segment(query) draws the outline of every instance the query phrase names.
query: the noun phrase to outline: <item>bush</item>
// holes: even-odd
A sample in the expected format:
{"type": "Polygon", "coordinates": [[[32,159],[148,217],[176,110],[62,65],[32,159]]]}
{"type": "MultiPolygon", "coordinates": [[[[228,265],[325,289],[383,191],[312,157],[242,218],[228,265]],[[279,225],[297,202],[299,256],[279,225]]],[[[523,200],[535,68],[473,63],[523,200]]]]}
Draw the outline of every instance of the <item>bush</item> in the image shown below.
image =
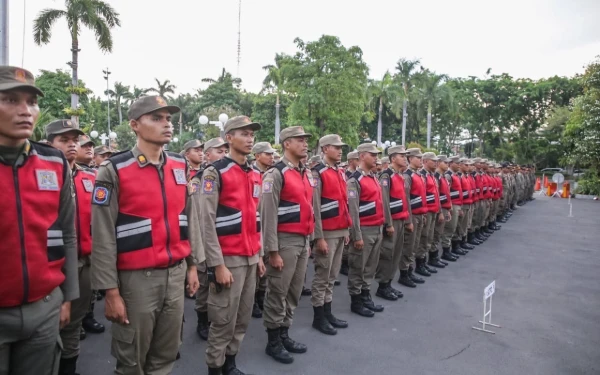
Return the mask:
{"type": "Polygon", "coordinates": [[[581,179],[577,181],[578,186],[575,192],[576,194],[589,195],[600,195],[600,179],[596,174],[586,173],[581,179]]]}

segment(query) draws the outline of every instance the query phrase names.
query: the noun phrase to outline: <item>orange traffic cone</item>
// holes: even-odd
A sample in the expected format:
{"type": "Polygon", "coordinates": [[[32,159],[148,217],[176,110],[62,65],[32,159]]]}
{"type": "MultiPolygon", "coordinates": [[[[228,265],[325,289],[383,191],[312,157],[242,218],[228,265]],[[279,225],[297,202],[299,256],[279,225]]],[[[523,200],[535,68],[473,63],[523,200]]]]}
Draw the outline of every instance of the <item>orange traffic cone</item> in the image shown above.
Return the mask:
{"type": "Polygon", "coordinates": [[[541,189],[541,184],[539,176],[537,179],[536,177],[535,190],[536,191],[542,190],[541,189]]]}
{"type": "Polygon", "coordinates": [[[548,180],[547,176],[544,176],[543,185],[544,188],[547,188],[548,186],[548,180]]]}

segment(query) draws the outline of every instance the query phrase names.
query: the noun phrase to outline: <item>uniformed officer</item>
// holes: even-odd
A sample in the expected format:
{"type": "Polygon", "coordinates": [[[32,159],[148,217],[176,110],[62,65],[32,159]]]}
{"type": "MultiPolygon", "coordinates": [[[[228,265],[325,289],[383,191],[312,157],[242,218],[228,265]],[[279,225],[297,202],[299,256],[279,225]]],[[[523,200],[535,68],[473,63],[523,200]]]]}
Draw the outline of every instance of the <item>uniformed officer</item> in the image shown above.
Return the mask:
{"type": "Polygon", "coordinates": [[[381,159],[382,165],[382,171],[383,171],[389,168],[390,160],[390,158],[388,157],[384,157],[381,159]]]}
{"type": "MultiPolygon", "coordinates": [[[[352,151],[347,154],[347,166],[345,172],[347,179],[355,172],[358,166],[359,161],[358,156],[358,151],[352,151]]],[[[339,273],[348,276],[348,254],[349,244],[344,246],[342,257],[341,265],[339,273]]]]}
{"type": "Polygon", "coordinates": [[[120,374],[166,374],[171,372],[180,345],[183,314],[185,269],[187,264],[188,291],[193,294],[198,287],[196,263],[204,260],[198,217],[188,196],[186,174],[187,166],[185,160],[178,154],[163,151],[163,146],[171,141],[173,130],[170,117],[181,109],[170,105],[161,96],[147,96],[134,101],[128,112],[131,129],[136,133],[137,143],[133,149],[113,155],[99,167],[92,199],[92,288],[106,290],[105,316],[112,323],[112,339],[111,354],[117,359],[116,372],[120,374]]]}
{"type": "Polygon", "coordinates": [[[262,194],[260,206],[260,214],[263,231],[263,244],[265,252],[269,254],[269,263],[267,267],[267,275],[268,281],[263,313],[264,323],[268,333],[267,354],[282,363],[293,363],[293,357],[288,353],[306,353],[307,346],[291,339],[288,332],[293,320],[294,311],[298,304],[306,270],[309,248],[310,237],[314,229],[314,218],[312,200],[312,191],[315,183],[311,173],[300,160],[306,157],[308,148],[307,138],[312,137],[299,126],[292,126],[281,131],[280,136],[284,153],[284,157],[263,175],[262,194]]]}
{"type": "Polygon", "coordinates": [[[322,137],[319,141],[319,148],[323,155],[323,160],[312,169],[313,178],[316,183],[313,193],[313,203],[315,220],[314,241],[314,258],[315,272],[312,284],[311,302],[313,307],[314,315],[312,326],[321,332],[330,335],[335,335],[337,332],[336,328],[346,328],[348,323],[335,317],[332,313],[333,287],[341,265],[341,259],[344,245],[349,241],[349,229],[351,222],[348,207],[348,200],[346,188],[346,178],[344,172],[336,166],[341,160],[343,147],[347,146],[338,134],[330,134],[322,137]]]}
{"type": "Polygon", "coordinates": [[[428,248],[428,265],[438,268],[444,268],[449,264],[440,259],[439,251],[438,247],[446,230],[446,226],[451,225],[450,237],[454,232],[456,227],[456,222],[460,213],[460,207],[455,208],[451,198],[450,184],[446,173],[449,169],[448,163],[450,159],[445,155],[437,155],[438,160],[436,170],[433,176],[438,187],[441,210],[444,220],[437,220],[434,226],[433,242],[428,248]]]}
{"type": "Polygon", "coordinates": [[[113,154],[113,150],[109,147],[105,145],[101,145],[94,148],[94,164],[97,169],[106,159],[108,159],[113,154]]]}
{"type": "MultiPolygon", "coordinates": [[[[252,149],[252,153],[255,157],[255,160],[252,167],[259,172],[261,176],[273,165],[275,149],[274,150],[269,142],[257,142],[252,149]]],[[[257,278],[257,282],[254,302],[252,312],[252,317],[257,318],[262,318],[262,313],[266,289],[267,283],[267,279],[265,275],[257,278]]],[[[262,258],[264,263],[268,263],[268,258],[266,255],[262,258]]]]}
{"type": "Polygon", "coordinates": [[[309,169],[311,169],[315,167],[317,165],[323,162],[320,155],[315,155],[311,157],[309,163],[309,169]]]}
{"type": "Polygon", "coordinates": [[[381,159],[379,157],[376,161],[376,164],[374,168],[373,167],[373,172],[379,175],[383,169],[383,164],[381,159]]]}
{"type": "Polygon", "coordinates": [[[451,212],[451,220],[447,222],[444,227],[444,232],[442,236],[442,260],[454,262],[459,258],[451,252],[452,241],[456,241],[461,235],[461,227],[466,231],[466,223],[468,219],[468,212],[470,208],[470,200],[469,200],[470,186],[468,180],[464,179],[460,169],[460,156],[452,156],[448,158],[448,170],[444,171],[445,178],[448,184],[449,192],[449,199],[452,205],[451,212]]]}
{"type": "Polygon", "coordinates": [[[274,160],[273,164],[274,164],[278,163],[281,159],[281,157],[279,153],[277,152],[275,152],[273,156],[274,156],[274,160]]]}
{"type": "MultiPolygon", "coordinates": [[[[26,140],[31,137],[39,114],[37,98],[43,94],[35,85],[33,74],[23,69],[9,66],[0,66],[0,188],[5,196],[0,202],[0,210],[4,217],[0,222],[0,231],[3,237],[0,246],[1,261],[0,268],[0,374],[26,374],[45,375],[56,374],[59,366],[60,352],[59,329],[65,327],[70,321],[71,302],[79,297],[77,270],[77,248],[75,226],[75,207],[73,187],[69,165],[62,152],[51,147],[26,140]]],[[[71,123],[69,131],[77,125],[71,123]]]]}
{"type": "Polygon", "coordinates": [[[408,185],[402,174],[407,168],[406,152],[403,146],[392,146],[387,150],[391,163],[390,167],[382,171],[379,180],[382,192],[383,205],[385,224],[380,255],[375,277],[379,284],[376,295],[387,300],[396,300],[403,297],[402,292],[393,288],[391,284],[399,264],[403,249],[405,228],[409,231],[413,231],[408,193],[408,185]]]}
{"type": "Polygon", "coordinates": [[[185,143],[183,147],[183,155],[188,163],[188,179],[191,179],[200,169],[203,162],[204,155],[204,146],[198,139],[194,139],[185,143]]]}
{"type": "Polygon", "coordinates": [[[376,146],[370,143],[366,143],[358,146],[357,150],[359,154],[359,166],[347,181],[348,201],[352,223],[350,230],[350,245],[348,259],[349,266],[348,283],[348,288],[351,299],[351,311],[359,315],[367,317],[373,317],[375,312],[380,312],[384,310],[383,306],[374,304],[370,291],[370,286],[376,272],[382,241],[382,232],[384,221],[384,214],[381,188],[374,171],[380,152],[376,146]]]}
{"type": "Polygon", "coordinates": [[[94,156],[94,150],[95,144],[93,140],[89,136],[84,134],[79,137],[79,144],[78,151],[76,159],[76,163],[86,168],[92,168],[93,166],[92,164],[94,156]]]}
{"type": "Polygon", "coordinates": [[[200,184],[194,187],[193,201],[200,215],[203,245],[206,255],[206,265],[215,276],[211,283],[208,300],[208,312],[211,323],[206,352],[206,359],[210,375],[244,375],[236,366],[236,356],[246,331],[251,315],[251,306],[255,291],[257,274],[262,275],[265,269],[260,252],[260,218],[257,210],[260,195],[261,183],[261,175],[247,161],[246,156],[251,153],[254,140],[254,132],[261,128],[260,124],[252,121],[246,116],[238,116],[228,120],[224,128],[229,148],[229,155],[218,161],[214,162],[204,170],[200,184]]]}

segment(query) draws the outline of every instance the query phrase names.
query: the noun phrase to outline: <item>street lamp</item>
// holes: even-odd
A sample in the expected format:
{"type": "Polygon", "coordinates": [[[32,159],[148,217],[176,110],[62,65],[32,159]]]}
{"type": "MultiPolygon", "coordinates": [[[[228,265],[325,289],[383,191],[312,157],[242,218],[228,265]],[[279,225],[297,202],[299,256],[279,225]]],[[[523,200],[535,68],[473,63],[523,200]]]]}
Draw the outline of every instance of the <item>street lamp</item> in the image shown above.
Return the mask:
{"type": "Polygon", "coordinates": [[[94,130],[90,132],[90,136],[95,139],[99,136],[99,133],[96,131],[94,130]]]}
{"type": "Polygon", "coordinates": [[[224,132],[224,127],[229,118],[227,114],[225,113],[221,113],[218,117],[218,121],[209,121],[208,117],[204,115],[199,116],[199,121],[201,125],[205,125],[209,123],[214,125],[218,127],[220,130],[220,135],[223,139],[225,137],[224,132]]]}
{"type": "Polygon", "coordinates": [[[107,66],[106,70],[103,70],[104,76],[105,81],[106,79],[107,85],[106,93],[107,97],[107,113],[108,129],[109,133],[111,131],[110,114],[110,104],[109,85],[109,76],[111,73],[108,68],[107,66]]]}

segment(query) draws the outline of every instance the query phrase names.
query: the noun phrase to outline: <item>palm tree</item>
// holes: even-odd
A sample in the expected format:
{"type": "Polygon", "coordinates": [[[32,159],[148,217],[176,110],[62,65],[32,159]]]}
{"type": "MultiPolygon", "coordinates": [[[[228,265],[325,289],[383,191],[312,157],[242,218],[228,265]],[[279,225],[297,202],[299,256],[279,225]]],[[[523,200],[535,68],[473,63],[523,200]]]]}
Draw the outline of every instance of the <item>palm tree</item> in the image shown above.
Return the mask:
{"type": "Polygon", "coordinates": [[[449,97],[449,88],[442,84],[448,77],[443,74],[439,75],[434,72],[430,72],[429,70],[425,70],[421,78],[420,86],[420,100],[427,103],[427,148],[431,148],[430,147],[432,120],[432,115],[433,107],[440,99],[449,97]]]}
{"type": "MultiPolygon", "coordinates": [[[[78,109],[79,95],[76,89],[78,86],[78,68],[79,36],[81,32],[82,25],[94,31],[98,45],[101,51],[106,52],[112,52],[113,44],[111,29],[120,25],[119,13],[116,12],[113,7],[104,1],[100,0],[65,0],[65,6],[66,10],[58,9],[45,9],[40,12],[34,22],[33,34],[35,43],[40,46],[49,43],[52,33],[52,27],[57,20],[61,18],[65,18],[71,35],[71,45],[72,59],[69,63],[72,69],[72,82],[73,90],[71,94],[71,109],[74,111],[78,109]]],[[[74,121],[77,121],[77,116],[72,116],[74,121]]]]}
{"type": "Polygon", "coordinates": [[[271,90],[275,92],[276,96],[276,104],[275,108],[276,112],[275,125],[275,144],[279,144],[280,122],[280,94],[282,90],[284,82],[284,79],[281,67],[281,62],[284,55],[276,54],[275,61],[275,65],[267,65],[262,68],[267,71],[267,75],[263,81],[263,90],[271,90]]]}
{"type": "Polygon", "coordinates": [[[123,120],[122,114],[122,110],[121,101],[123,99],[127,100],[133,98],[133,94],[130,91],[130,86],[126,86],[119,82],[115,82],[114,86],[114,90],[109,90],[108,92],[109,96],[113,96],[115,99],[117,110],[118,110],[119,124],[121,124],[123,120]]]}
{"type": "Polygon", "coordinates": [[[234,78],[231,73],[227,72],[225,68],[224,69],[223,67],[221,76],[216,79],[216,80],[212,78],[205,78],[201,79],[202,82],[211,83],[220,83],[224,82],[228,80],[231,80],[232,84],[238,87],[238,89],[241,84],[241,79],[239,78],[234,78]]]}
{"type": "Polygon", "coordinates": [[[135,85],[133,87],[133,91],[131,97],[128,102],[130,103],[142,97],[147,95],[147,93],[152,89],[146,89],[140,88],[135,85]]]}
{"type": "Polygon", "coordinates": [[[382,144],[382,128],[383,106],[388,103],[392,94],[394,82],[390,73],[387,70],[381,81],[374,80],[370,80],[369,83],[370,103],[372,108],[378,105],[378,114],[377,137],[377,143],[380,147],[382,144]]]}
{"type": "Polygon", "coordinates": [[[160,96],[164,98],[166,94],[170,93],[174,95],[174,91],[176,88],[176,86],[170,83],[170,80],[165,80],[162,84],[156,77],[155,79],[157,86],[156,88],[152,88],[148,89],[148,92],[155,92],[160,96]]]}
{"type": "Polygon", "coordinates": [[[402,124],[402,145],[405,145],[406,127],[406,123],[408,115],[407,110],[408,105],[409,91],[412,86],[412,78],[414,70],[420,65],[420,59],[410,60],[402,58],[398,62],[396,67],[397,73],[395,78],[396,78],[402,86],[404,94],[403,99],[402,124]]]}

